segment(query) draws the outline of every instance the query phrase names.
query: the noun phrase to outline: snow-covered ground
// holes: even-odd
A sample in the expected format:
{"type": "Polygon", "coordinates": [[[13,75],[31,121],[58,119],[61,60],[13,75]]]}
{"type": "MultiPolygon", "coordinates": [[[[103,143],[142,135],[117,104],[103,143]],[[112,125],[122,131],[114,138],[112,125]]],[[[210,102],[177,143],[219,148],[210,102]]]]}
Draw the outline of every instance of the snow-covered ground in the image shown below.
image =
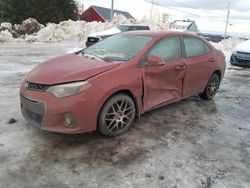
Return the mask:
{"type": "MultiPolygon", "coordinates": [[[[44,60],[60,55],[84,46],[84,37],[79,35],[79,42],[57,43],[38,43],[12,42],[0,43],[0,124],[0,187],[110,187],[142,187],[203,188],[250,187],[250,118],[249,114],[250,104],[250,69],[236,68],[229,65],[219,93],[213,101],[202,101],[197,96],[153,111],[143,115],[140,121],[135,122],[134,126],[125,134],[116,138],[108,139],[96,133],[79,135],[74,136],[41,132],[36,128],[26,123],[20,112],[18,87],[27,72],[44,60]],[[15,118],[18,122],[14,124],[7,123],[10,118],[15,118]]],[[[214,45],[225,52],[228,61],[233,47],[241,41],[237,39],[230,39],[214,45]]],[[[42,37],[46,41],[50,38],[42,37]]],[[[52,32],[54,36],[57,32],[52,32]]],[[[74,33],[70,28],[70,32],[74,33]]]]}

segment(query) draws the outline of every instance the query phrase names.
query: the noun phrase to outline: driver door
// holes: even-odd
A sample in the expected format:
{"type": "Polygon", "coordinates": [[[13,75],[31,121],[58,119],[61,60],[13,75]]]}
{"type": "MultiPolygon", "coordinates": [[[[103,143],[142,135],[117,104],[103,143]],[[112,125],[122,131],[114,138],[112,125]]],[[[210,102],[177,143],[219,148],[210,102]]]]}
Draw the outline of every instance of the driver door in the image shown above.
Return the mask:
{"type": "Polygon", "coordinates": [[[162,104],[176,100],[182,99],[183,86],[183,82],[185,75],[185,63],[182,57],[182,47],[180,37],[176,36],[168,37],[155,44],[151,49],[146,55],[147,56],[152,55],[160,57],[164,60],[164,63],[159,64],[159,66],[155,65],[151,65],[150,62],[146,62],[148,66],[145,67],[142,71],[143,78],[144,84],[144,107],[145,111],[155,107],[162,104]]]}

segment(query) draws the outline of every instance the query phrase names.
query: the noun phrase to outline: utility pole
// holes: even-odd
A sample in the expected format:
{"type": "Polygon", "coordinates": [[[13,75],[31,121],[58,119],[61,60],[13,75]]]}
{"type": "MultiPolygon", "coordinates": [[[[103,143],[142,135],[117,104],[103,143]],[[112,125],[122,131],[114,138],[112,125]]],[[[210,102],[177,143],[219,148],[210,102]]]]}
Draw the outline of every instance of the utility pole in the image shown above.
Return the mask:
{"type": "Polygon", "coordinates": [[[231,2],[229,0],[228,9],[226,21],[225,31],[224,38],[225,40],[227,35],[228,24],[230,13],[231,2]]]}
{"type": "Polygon", "coordinates": [[[84,11],[84,4],[82,2],[81,9],[81,15],[84,11]]]}
{"type": "Polygon", "coordinates": [[[113,12],[114,4],[114,0],[111,0],[111,8],[110,17],[110,21],[114,20],[113,19],[113,12]]]}

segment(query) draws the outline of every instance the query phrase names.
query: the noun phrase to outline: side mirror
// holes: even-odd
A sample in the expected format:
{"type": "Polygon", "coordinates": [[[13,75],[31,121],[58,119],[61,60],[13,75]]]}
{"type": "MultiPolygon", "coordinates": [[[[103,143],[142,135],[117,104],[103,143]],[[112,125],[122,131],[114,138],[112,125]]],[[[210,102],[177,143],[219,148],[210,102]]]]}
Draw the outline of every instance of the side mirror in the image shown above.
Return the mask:
{"type": "Polygon", "coordinates": [[[148,62],[150,66],[161,66],[165,65],[165,60],[162,58],[158,56],[153,55],[149,55],[147,58],[147,62],[148,62]]]}

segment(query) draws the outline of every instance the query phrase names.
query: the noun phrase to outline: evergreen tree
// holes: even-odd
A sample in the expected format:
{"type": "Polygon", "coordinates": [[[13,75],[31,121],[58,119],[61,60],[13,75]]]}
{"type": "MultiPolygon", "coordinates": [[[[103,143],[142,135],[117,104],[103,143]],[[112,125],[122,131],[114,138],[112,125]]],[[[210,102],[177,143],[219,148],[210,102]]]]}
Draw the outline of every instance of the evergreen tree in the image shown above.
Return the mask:
{"type": "Polygon", "coordinates": [[[39,22],[44,24],[50,22],[57,23],[64,20],[71,19],[75,20],[76,19],[76,15],[75,13],[77,10],[76,4],[74,0],[20,0],[0,0],[0,13],[2,13],[1,9],[2,9],[4,13],[0,16],[4,18],[5,21],[9,21],[13,23],[20,23],[25,19],[32,17],[38,20],[39,22]]]}
{"type": "Polygon", "coordinates": [[[22,20],[27,18],[28,16],[28,10],[27,12],[28,6],[28,0],[22,0],[24,1],[16,0],[1,0],[0,3],[1,9],[2,7],[4,21],[9,21],[14,23],[18,23],[22,20]]]}

